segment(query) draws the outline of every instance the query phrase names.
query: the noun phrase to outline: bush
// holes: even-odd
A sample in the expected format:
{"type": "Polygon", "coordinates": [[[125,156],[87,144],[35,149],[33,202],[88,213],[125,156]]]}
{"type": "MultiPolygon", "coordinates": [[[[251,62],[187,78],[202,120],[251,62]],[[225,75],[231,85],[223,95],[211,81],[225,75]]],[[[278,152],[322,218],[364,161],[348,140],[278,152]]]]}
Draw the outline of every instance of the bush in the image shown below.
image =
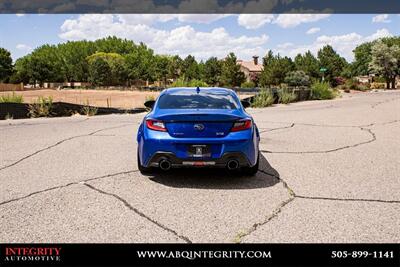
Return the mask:
{"type": "Polygon", "coordinates": [[[255,83],[251,81],[247,82],[247,81],[241,84],[241,88],[250,89],[256,88],[255,87],[255,83]]]}
{"type": "Polygon", "coordinates": [[[332,99],[335,97],[335,93],[330,87],[329,83],[325,82],[315,82],[311,87],[311,91],[310,98],[316,100],[332,99]]]}
{"type": "Polygon", "coordinates": [[[96,107],[90,106],[89,102],[90,101],[86,100],[86,104],[81,108],[81,113],[84,115],[89,116],[93,116],[97,114],[98,110],[98,108],[96,107]]]}
{"type": "Polygon", "coordinates": [[[12,92],[12,94],[8,94],[6,95],[0,96],[0,103],[22,103],[23,101],[23,97],[24,96],[15,94],[15,92],[12,92]]]}
{"type": "Polygon", "coordinates": [[[270,90],[262,89],[259,94],[256,95],[251,105],[252,107],[261,108],[271,106],[274,102],[275,101],[273,93],[270,90]]]}
{"type": "Polygon", "coordinates": [[[373,89],[385,89],[386,87],[386,83],[374,82],[370,84],[370,88],[373,89]]]}
{"type": "Polygon", "coordinates": [[[295,101],[296,100],[296,96],[294,92],[289,92],[291,91],[284,89],[282,89],[278,91],[278,102],[284,104],[288,104],[295,101]]]}
{"type": "Polygon", "coordinates": [[[196,79],[188,81],[185,80],[184,77],[178,79],[168,87],[208,87],[208,84],[201,80],[196,80],[196,79]]]}
{"type": "Polygon", "coordinates": [[[310,77],[303,71],[290,71],[286,76],[284,80],[285,82],[286,83],[291,86],[308,86],[310,83],[310,77]]]}
{"type": "Polygon", "coordinates": [[[379,83],[386,83],[386,79],[383,77],[374,77],[373,80],[374,82],[379,83]]]}
{"type": "Polygon", "coordinates": [[[53,102],[52,97],[39,97],[38,99],[34,104],[30,104],[29,107],[29,113],[30,117],[35,117],[33,118],[40,117],[47,117],[52,115],[51,110],[52,112],[53,102]]]}
{"type": "Polygon", "coordinates": [[[345,83],[345,87],[348,89],[354,90],[358,90],[358,85],[359,87],[358,81],[352,78],[353,79],[348,79],[345,83]]]}

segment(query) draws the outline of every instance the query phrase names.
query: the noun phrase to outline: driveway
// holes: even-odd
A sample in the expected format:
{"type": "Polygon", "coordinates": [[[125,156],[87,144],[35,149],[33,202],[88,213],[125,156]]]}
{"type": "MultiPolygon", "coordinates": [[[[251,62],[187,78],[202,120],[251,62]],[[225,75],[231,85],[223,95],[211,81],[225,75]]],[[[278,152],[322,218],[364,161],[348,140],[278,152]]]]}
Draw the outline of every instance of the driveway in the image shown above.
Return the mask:
{"type": "Polygon", "coordinates": [[[144,114],[57,118],[0,121],[0,242],[239,242],[400,242],[400,92],[380,92],[349,95],[333,101],[311,101],[260,109],[249,109],[260,129],[262,156],[259,173],[254,177],[231,177],[223,172],[212,170],[180,171],[148,177],[138,173],[136,162],[136,131],[144,114]]]}

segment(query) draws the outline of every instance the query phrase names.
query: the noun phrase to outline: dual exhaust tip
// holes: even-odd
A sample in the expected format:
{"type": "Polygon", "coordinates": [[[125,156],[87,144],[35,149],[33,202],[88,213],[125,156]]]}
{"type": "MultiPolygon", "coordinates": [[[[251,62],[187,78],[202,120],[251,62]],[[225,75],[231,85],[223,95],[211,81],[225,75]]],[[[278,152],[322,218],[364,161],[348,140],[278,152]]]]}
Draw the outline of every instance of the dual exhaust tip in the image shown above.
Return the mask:
{"type": "MultiPolygon", "coordinates": [[[[238,161],[234,159],[232,159],[228,161],[226,165],[226,168],[231,171],[239,169],[240,166],[238,161]]],[[[159,166],[161,170],[166,171],[170,170],[172,165],[170,161],[167,159],[163,159],[159,162],[159,166]]]]}

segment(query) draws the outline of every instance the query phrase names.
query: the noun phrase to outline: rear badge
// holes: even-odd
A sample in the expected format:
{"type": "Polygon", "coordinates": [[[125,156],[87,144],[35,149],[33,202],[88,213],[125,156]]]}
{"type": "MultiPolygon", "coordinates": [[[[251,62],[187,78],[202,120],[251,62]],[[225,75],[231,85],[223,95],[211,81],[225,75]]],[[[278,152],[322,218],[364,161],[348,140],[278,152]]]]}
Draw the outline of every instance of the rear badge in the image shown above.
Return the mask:
{"type": "Polygon", "coordinates": [[[202,124],[194,124],[194,129],[198,131],[200,131],[204,130],[205,126],[202,124]]]}

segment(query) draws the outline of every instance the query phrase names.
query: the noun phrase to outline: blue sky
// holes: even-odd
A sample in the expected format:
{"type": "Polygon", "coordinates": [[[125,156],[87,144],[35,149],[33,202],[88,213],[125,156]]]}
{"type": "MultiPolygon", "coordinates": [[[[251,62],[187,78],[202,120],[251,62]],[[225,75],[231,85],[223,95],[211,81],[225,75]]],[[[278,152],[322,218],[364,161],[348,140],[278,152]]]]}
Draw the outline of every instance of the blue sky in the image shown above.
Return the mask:
{"type": "Polygon", "coordinates": [[[193,55],[198,59],[205,59],[211,56],[223,57],[231,51],[237,54],[240,59],[248,60],[253,55],[264,56],[268,50],[292,57],[309,50],[315,54],[324,44],[331,44],[342,56],[351,61],[353,57],[352,50],[360,43],[385,36],[400,35],[400,15],[393,14],[389,15],[358,14],[345,15],[311,14],[251,15],[185,14],[175,15],[171,14],[161,15],[154,14],[122,15],[102,15],[98,14],[76,15],[12,15],[0,15],[0,46],[9,50],[12,54],[14,60],[28,53],[33,49],[43,44],[55,44],[72,40],[80,40],[85,39],[92,40],[112,35],[133,40],[137,42],[143,41],[158,53],[165,54],[178,54],[183,57],[189,54],[193,55]]]}

